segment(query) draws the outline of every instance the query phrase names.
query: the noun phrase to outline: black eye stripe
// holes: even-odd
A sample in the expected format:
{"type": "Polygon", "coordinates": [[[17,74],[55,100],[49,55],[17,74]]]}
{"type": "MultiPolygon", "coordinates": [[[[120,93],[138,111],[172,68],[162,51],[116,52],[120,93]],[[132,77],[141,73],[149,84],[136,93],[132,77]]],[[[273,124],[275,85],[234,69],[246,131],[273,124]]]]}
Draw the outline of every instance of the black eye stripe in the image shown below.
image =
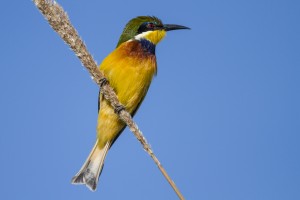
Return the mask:
{"type": "Polygon", "coordinates": [[[154,30],[155,26],[156,27],[155,23],[149,22],[143,22],[145,23],[141,24],[137,32],[137,34],[139,34],[150,30],[154,30]]]}

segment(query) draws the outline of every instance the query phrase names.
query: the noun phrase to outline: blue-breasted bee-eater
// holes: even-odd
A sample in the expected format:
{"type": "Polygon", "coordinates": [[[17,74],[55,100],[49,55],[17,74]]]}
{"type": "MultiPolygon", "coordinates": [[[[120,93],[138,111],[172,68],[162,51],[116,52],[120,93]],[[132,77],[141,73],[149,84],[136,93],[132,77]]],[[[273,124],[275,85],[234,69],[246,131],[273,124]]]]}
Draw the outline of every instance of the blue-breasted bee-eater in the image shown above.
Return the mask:
{"type": "MultiPolygon", "coordinates": [[[[125,27],[115,50],[104,59],[100,66],[101,70],[116,93],[120,102],[131,115],[134,115],[144,99],[153,77],[157,71],[157,66],[155,52],[155,47],[165,36],[167,31],[182,29],[190,29],[186,27],[172,24],[163,24],[161,20],[155,17],[144,16],[140,16],[129,21],[125,27]]],[[[125,123],[120,120],[115,110],[105,98],[99,92],[98,109],[97,140],[88,158],[78,173],[72,179],[72,184],[85,184],[90,189],[94,191],[96,188],[106,155],[112,145],[125,128],[125,123]]]]}

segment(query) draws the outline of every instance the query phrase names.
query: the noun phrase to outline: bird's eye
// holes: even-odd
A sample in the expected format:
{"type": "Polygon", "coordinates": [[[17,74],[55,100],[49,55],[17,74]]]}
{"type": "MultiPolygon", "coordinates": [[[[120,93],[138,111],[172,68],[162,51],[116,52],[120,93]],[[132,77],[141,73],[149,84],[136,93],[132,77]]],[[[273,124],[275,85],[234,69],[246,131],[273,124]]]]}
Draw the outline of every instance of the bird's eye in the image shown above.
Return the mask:
{"type": "Polygon", "coordinates": [[[152,23],[148,23],[147,26],[148,29],[154,29],[155,27],[156,26],[152,23]]]}
{"type": "Polygon", "coordinates": [[[155,23],[151,22],[143,22],[145,23],[141,24],[137,31],[137,34],[139,34],[143,32],[150,31],[152,31],[157,27],[155,23]]]}

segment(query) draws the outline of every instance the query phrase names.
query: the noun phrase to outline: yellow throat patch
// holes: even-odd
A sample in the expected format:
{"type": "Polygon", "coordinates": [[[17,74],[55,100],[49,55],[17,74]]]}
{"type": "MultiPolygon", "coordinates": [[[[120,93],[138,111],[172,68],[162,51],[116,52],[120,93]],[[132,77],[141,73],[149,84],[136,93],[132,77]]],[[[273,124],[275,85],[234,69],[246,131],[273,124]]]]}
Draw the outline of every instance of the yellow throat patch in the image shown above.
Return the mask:
{"type": "Polygon", "coordinates": [[[150,31],[144,32],[136,36],[135,35],[135,39],[139,40],[142,39],[146,39],[152,43],[156,45],[166,36],[166,31],[164,30],[153,30],[155,31],[150,31]]]}

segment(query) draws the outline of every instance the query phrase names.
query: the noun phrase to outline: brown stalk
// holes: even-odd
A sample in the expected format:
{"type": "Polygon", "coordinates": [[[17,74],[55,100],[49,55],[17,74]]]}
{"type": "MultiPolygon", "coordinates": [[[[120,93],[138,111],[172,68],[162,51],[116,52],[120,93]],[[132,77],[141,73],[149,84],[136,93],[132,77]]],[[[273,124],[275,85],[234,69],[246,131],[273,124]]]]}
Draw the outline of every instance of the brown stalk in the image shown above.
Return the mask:
{"type": "MultiPolygon", "coordinates": [[[[105,95],[104,96],[111,104],[115,109],[122,107],[114,91],[109,84],[104,84],[105,77],[102,73],[97,67],[96,63],[87,49],[85,45],[79,36],[76,30],[72,25],[67,15],[59,4],[54,1],[48,0],[33,0],[35,4],[40,11],[44,16],[50,25],[59,35],[70,47],[75,53],[82,63],[86,68],[90,74],[92,78],[97,84],[101,88],[101,92],[105,95]]],[[[129,113],[124,109],[119,112],[119,116],[127,125],[142,145],[144,149],[149,154],[156,164],[162,173],[174,190],[179,198],[179,199],[183,200],[184,198],[177,187],[159,161],[153,152],[142,133],[139,129],[129,113]]]]}

